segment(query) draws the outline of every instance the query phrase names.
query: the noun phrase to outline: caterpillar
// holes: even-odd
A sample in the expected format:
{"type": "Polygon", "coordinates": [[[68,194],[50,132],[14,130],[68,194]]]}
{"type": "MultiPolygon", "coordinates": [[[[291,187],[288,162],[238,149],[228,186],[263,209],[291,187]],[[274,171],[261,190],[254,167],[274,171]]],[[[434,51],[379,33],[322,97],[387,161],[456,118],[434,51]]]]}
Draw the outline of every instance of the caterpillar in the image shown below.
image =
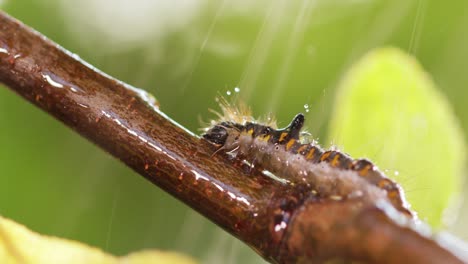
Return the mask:
{"type": "Polygon", "coordinates": [[[395,182],[384,175],[373,163],[366,159],[353,159],[348,155],[337,150],[324,150],[315,142],[306,142],[302,131],[305,120],[304,115],[300,113],[295,116],[289,125],[281,129],[277,129],[274,121],[270,117],[268,124],[257,121],[252,117],[248,108],[242,105],[238,107],[233,107],[223,98],[217,98],[223,113],[216,113],[220,119],[212,122],[211,126],[207,127],[202,137],[213,144],[218,148],[216,152],[223,151],[230,154],[237,159],[246,160],[254,166],[270,172],[276,176],[286,180],[292,184],[301,184],[307,186],[313,192],[320,197],[338,200],[345,199],[351,199],[357,196],[367,196],[371,199],[387,199],[397,210],[410,217],[414,217],[405,198],[401,187],[395,182]]]}

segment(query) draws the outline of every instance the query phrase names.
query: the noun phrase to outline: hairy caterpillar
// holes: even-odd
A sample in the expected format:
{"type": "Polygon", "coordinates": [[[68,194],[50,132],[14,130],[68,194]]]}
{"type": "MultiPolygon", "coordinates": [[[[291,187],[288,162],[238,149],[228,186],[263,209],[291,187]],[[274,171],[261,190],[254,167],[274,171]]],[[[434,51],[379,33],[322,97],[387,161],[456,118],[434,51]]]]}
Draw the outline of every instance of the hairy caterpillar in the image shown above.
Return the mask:
{"type": "Polygon", "coordinates": [[[366,159],[353,159],[348,155],[336,150],[324,150],[314,142],[305,144],[302,132],[305,119],[303,114],[297,114],[289,125],[282,129],[277,129],[274,121],[264,124],[253,119],[250,114],[250,110],[244,106],[233,107],[224,98],[218,98],[223,114],[217,113],[219,120],[213,121],[210,127],[206,128],[202,137],[220,148],[216,151],[224,151],[231,154],[237,158],[248,161],[255,166],[268,171],[280,178],[286,179],[293,184],[301,184],[305,185],[318,196],[337,200],[348,199],[358,196],[367,196],[371,199],[386,199],[399,211],[409,216],[413,217],[400,186],[395,182],[388,178],[372,163],[366,159]]]}

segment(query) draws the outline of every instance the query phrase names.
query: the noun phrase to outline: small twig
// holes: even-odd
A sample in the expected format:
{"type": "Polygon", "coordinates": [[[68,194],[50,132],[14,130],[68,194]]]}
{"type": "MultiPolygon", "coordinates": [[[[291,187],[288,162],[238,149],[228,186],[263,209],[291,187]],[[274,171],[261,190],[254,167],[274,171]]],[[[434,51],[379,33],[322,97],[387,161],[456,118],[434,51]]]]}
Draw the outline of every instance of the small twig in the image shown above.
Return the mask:
{"type": "Polygon", "coordinates": [[[249,245],[269,261],[285,263],[300,262],[320,262],[331,259],[361,260],[373,263],[468,263],[468,257],[455,247],[459,244],[432,239],[429,234],[422,232],[409,220],[401,217],[398,213],[374,203],[357,199],[352,201],[323,201],[315,199],[304,190],[290,187],[266,177],[258,172],[247,173],[240,167],[236,167],[220,155],[213,156],[213,147],[171,120],[159,110],[148,94],[110,77],[95,69],[48,39],[0,11],[0,80],[17,93],[61,121],[123,162],[149,180],[196,210],[249,245]]]}

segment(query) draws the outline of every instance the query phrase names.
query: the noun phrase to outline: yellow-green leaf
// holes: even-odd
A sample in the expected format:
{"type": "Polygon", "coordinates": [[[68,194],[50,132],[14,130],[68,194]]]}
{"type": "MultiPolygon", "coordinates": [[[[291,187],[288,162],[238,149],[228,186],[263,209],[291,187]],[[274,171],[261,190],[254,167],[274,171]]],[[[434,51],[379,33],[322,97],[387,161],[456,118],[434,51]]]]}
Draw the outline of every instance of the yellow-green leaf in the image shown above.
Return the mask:
{"type": "Polygon", "coordinates": [[[392,178],[398,181],[404,188],[407,198],[422,219],[435,226],[440,226],[443,211],[448,205],[452,197],[460,190],[462,169],[465,158],[465,146],[459,125],[452,109],[444,95],[438,90],[433,81],[414,58],[395,48],[382,48],[371,52],[350,69],[338,89],[330,125],[330,140],[355,157],[367,157],[372,160],[392,178]]]}
{"type": "Polygon", "coordinates": [[[13,264],[33,263],[38,264],[70,263],[109,264],[150,264],[195,264],[196,262],[192,259],[179,253],[150,250],[132,253],[126,256],[118,257],[108,254],[97,248],[86,245],[75,241],[42,235],[32,232],[25,227],[10,220],[0,216],[0,263],[13,264]]]}

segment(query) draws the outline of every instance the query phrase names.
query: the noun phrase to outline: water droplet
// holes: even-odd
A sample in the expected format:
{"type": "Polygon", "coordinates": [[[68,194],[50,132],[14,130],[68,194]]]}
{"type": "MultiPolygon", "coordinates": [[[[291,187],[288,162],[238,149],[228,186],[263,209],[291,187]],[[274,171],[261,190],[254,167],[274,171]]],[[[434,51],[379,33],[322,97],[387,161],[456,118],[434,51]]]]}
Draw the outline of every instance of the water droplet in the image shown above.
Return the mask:
{"type": "Polygon", "coordinates": [[[47,83],[53,87],[62,89],[63,88],[67,88],[71,91],[75,93],[79,93],[83,92],[80,88],[64,80],[58,76],[48,71],[45,71],[41,73],[41,74],[43,78],[47,83]]]}
{"type": "Polygon", "coordinates": [[[16,54],[13,56],[9,56],[8,62],[12,65],[15,64],[16,60],[22,56],[21,54],[16,54]]]}
{"type": "Polygon", "coordinates": [[[399,171],[395,171],[394,174],[396,176],[400,175],[399,174],[399,171]]]}
{"type": "Polygon", "coordinates": [[[309,112],[309,105],[308,104],[304,104],[304,108],[306,112],[309,112]]]}
{"type": "Polygon", "coordinates": [[[59,83],[61,83],[67,88],[74,93],[83,93],[83,90],[79,88],[79,87],[71,83],[61,79],[58,76],[57,78],[62,81],[59,83]]]}
{"type": "Polygon", "coordinates": [[[240,92],[240,88],[239,87],[235,87],[234,90],[237,94],[238,93],[240,92]]]}
{"type": "Polygon", "coordinates": [[[83,108],[89,108],[89,106],[85,104],[79,103],[77,104],[83,108]]]}
{"type": "MultiPolygon", "coordinates": [[[[131,86],[128,86],[128,88],[136,93],[139,97],[141,99],[149,105],[154,111],[158,111],[159,107],[159,103],[153,95],[149,93],[142,89],[131,86]]],[[[83,63],[82,60],[81,63],[83,63]]]]}
{"type": "Polygon", "coordinates": [[[48,74],[42,73],[42,77],[44,78],[47,83],[54,87],[59,88],[63,88],[64,86],[60,83],[54,80],[50,75],[51,74],[48,74]]]}
{"type": "Polygon", "coordinates": [[[80,56],[78,54],[74,53],[71,54],[71,55],[74,59],[79,60],[81,60],[80,56]]]}
{"type": "Polygon", "coordinates": [[[228,90],[226,93],[229,97],[231,95],[231,91],[228,90]]]}

